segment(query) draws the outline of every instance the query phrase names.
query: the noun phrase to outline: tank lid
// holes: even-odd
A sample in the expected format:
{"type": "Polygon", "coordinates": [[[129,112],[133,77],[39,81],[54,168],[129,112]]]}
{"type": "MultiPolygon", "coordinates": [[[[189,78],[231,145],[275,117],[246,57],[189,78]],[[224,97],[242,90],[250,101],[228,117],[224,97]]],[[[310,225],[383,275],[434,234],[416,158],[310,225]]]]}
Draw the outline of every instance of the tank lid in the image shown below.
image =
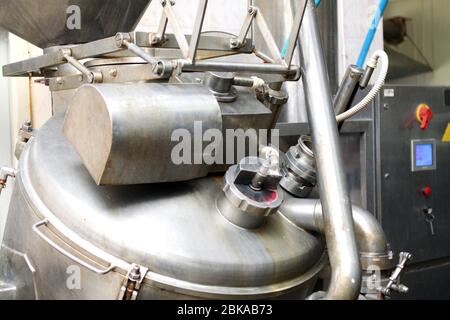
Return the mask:
{"type": "Polygon", "coordinates": [[[46,206],[39,215],[46,216],[43,212],[48,210],[65,226],[84,240],[118,259],[148,267],[152,272],[183,282],[212,287],[251,288],[269,287],[274,291],[287,283],[293,283],[307,273],[316,268],[325,248],[320,236],[311,234],[299,228],[278,213],[268,218],[265,225],[255,230],[245,230],[230,223],[216,210],[216,200],[221,191],[221,178],[212,177],[177,183],[109,187],[96,185],[80,159],[62,133],[63,115],[57,115],[44,126],[22,155],[20,178],[31,201],[46,206]]]}
{"type": "Polygon", "coordinates": [[[118,32],[132,32],[152,0],[13,0],[0,0],[0,26],[33,44],[44,49],[51,46],[84,43],[115,35],[118,32]]]}

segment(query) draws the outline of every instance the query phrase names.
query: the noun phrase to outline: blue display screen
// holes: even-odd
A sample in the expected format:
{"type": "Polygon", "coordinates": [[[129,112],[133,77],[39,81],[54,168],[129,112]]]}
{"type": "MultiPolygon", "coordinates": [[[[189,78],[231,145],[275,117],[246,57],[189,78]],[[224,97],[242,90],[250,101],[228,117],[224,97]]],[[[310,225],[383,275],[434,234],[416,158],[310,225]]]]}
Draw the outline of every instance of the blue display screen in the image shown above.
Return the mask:
{"type": "Polygon", "coordinates": [[[433,144],[418,144],[414,147],[416,148],[415,153],[415,161],[416,167],[428,167],[433,166],[433,144]]]}

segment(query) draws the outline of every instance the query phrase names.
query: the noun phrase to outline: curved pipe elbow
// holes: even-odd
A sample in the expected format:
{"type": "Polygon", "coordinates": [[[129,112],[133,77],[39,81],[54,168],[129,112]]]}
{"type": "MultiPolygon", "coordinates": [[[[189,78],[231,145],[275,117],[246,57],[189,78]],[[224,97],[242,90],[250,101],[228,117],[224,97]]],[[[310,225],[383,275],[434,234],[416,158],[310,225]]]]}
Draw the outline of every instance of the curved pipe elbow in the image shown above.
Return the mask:
{"type": "MultiPolygon", "coordinates": [[[[359,252],[365,254],[384,254],[388,251],[387,240],[384,232],[381,226],[374,216],[369,212],[353,204],[352,209],[356,236],[359,252]]],[[[287,199],[279,210],[279,212],[296,225],[307,230],[324,233],[324,229],[322,208],[320,200],[302,199],[293,198],[287,199]]]]}
{"type": "MultiPolygon", "coordinates": [[[[359,292],[361,282],[360,261],[351,261],[352,257],[345,253],[345,243],[327,243],[332,271],[331,280],[327,293],[324,295],[324,299],[343,300],[356,299],[359,292]]],[[[353,204],[352,209],[356,241],[361,258],[368,255],[383,255],[388,252],[388,248],[385,234],[379,223],[371,213],[353,204]]],[[[324,219],[320,200],[316,200],[292,198],[286,200],[278,211],[294,224],[304,229],[325,234],[324,219]]]]}

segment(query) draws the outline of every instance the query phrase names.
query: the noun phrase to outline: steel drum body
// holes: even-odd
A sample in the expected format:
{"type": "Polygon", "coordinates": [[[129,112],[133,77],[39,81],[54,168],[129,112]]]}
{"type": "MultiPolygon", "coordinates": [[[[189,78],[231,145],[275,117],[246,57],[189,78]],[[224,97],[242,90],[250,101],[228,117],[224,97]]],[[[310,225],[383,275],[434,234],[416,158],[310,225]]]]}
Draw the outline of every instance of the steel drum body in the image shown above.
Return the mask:
{"type": "Polygon", "coordinates": [[[253,231],[238,228],[222,217],[216,208],[216,201],[220,191],[221,177],[209,177],[188,182],[116,187],[97,186],[62,133],[63,116],[56,116],[50,120],[28,144],[21,157],[19,174],[16,181],[0,256],[0,279],[11,289],[10,294],[17,299],[117,299],[132,263],[149,268],[139,293],[138,299],[218,299],[305,298],[312,290],[318,274],[325,264],[323,240],[297,227],[280,214],[272,215],[263,227],[253,231]]]}

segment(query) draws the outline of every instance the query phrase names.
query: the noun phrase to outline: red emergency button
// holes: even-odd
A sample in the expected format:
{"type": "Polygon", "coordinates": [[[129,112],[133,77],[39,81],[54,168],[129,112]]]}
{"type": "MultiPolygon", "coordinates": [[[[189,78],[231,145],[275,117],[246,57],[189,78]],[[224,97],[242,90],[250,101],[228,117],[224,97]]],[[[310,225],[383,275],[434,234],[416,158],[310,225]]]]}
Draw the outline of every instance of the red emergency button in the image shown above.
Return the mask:
{"type": "Polygon", "coordinates": [[[423,188],[422,191],[423,195],[427,198],[431,197],[432,193],[432,189],[428,186],[427,186],[423,188]]]}
{"type": "Polygon", "coordinates": [[[416,110],[416,117],[418,121],[421,125],[421,129],[424,130],[428,129],[429,124],[433,117],[433,113],[431,109],[428,105],[424,104],[420,104],[416,110]]]}

